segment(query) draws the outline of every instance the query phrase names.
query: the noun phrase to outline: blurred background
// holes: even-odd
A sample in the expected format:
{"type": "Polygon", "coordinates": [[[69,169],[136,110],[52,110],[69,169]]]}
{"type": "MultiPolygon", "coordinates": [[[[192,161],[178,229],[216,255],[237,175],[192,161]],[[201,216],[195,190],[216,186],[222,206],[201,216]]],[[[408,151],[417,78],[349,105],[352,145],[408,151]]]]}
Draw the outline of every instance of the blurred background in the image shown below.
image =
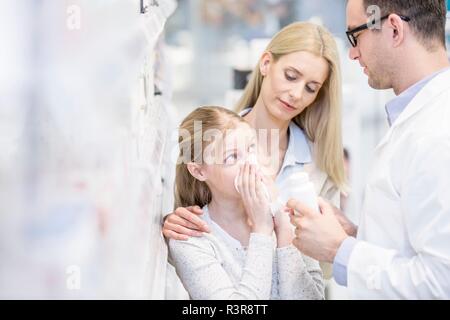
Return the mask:
{"type": "MultiPolygon", "coordinates": [[[[167,247],[161,233],[162,216],[173,209],[174,146],[176,142],[176,127],[186,114],[201,105],[221,105],[231,108],[240,96],[248,76],[271,37],[284,26],[295,21],[312,21],[325,26],[334,34],[340,50],[344,84],[343,135],[349,158],[349,179],[352,190],[345,202],[345,212],[357,223],[372,150],[387,128],[384,104],[394,96],[392,91],[371,90],[358,64],[347,57],[348,45],[345,35],[345,0],[67,0],[0,1],[0,4],[0,106],[0,298],[73,299],[186,299],[187,295],[167,260],[167,247]]],[[[330,280],[326,294],[329,299],[347,299],[346,291],[330,280]]],[[[447,26],[447,40],[450,41],[450,30],[447,26]]]]}

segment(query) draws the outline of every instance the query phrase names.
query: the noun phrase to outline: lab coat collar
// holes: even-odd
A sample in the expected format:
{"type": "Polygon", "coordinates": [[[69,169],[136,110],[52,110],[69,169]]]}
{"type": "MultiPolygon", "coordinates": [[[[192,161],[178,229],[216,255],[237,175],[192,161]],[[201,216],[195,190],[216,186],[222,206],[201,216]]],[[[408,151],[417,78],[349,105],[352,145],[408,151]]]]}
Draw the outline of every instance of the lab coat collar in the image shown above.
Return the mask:
{"type": "Polygon", "coordinates": [[[390,128],[379,144],[378,143],[377,149],[380,148],[389,141],[393,131],[399,126],[405,122],[410,118],[416,114],[416,113],[430,105],[432,100],[436,97],[441,94],[445,91],[450,89],[450,70],[448,70],[443,72],[435,77],[424,86],[417,94],[407,106],[399,116],[398,118],[390,128]]]}

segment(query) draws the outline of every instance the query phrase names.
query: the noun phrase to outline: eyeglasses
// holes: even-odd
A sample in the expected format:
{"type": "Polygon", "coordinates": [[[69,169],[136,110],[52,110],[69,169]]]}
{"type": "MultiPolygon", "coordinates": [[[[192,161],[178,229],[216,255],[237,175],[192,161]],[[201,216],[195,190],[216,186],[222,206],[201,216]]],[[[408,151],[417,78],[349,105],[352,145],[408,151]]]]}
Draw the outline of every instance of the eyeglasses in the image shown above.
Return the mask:
{"type": "MultiPolygon", "coordinates": [[[[374,25],[376,20],[373,20],[373,21],[366,23],[346,32],[347,37],[350,43],[353,47],[357,47],[357,37],[354,36],[354,34],[370,28],[370,27],[374,25]]],[[[398,15],[403,21],[408,22],[411,20],[408,16],[398,15]]],[[[381,17],[379,21],[386,19],[391,15],[389,14],[382,17],[381,17]]]]}

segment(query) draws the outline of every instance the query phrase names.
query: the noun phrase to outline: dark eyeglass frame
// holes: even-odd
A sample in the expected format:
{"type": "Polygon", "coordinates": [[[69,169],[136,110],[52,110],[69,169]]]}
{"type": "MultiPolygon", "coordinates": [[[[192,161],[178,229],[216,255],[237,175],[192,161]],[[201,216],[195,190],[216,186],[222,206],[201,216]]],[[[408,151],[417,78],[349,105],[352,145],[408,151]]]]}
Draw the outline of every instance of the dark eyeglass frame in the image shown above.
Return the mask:
{"type": "MultiPolygon", "coordinates": [[[[365,30],[370,28],[371,24],[372,26],[376,20],[371,21],[373,22],[369,22],[361,25],[353,29],[346,32],[347,37],[350,43],[353,47],[357,47],[357,37],[354,36],[355,33],[365,30]]],[[[403,21],[408,22],[411,20],[408,16],[398,15],[403,21]]],[[[382,21],[388,18],[391,14],[384,15],[386,16],[381,17],[379,21],[382,21]]]]}

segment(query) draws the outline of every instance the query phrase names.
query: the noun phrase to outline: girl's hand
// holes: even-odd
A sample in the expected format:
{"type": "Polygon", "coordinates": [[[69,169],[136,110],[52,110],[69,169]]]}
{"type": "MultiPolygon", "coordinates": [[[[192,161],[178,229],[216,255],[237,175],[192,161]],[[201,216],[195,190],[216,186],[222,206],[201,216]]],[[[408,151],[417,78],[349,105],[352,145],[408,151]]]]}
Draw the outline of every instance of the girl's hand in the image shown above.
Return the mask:
{"type": "Polygon", "coordinates": [[[257,173],[255,165],[252,165],[247,162],[240,169],[237,182],[237,186],[242,198],[243,203],[247,214],[249,223],[252,228],[252,232],[257,233],[272,235],[273,231],[273,218],[270,209],[269,201],[265,193],[261,175],[257,173]]]}
{"type": "Polygon", "coordinates": [[[187,207],[188,208],[181,207],[177,208],[174,212],[168,215],[165,219],[162,230],[163,234],[166,238],[178,240],[188,240],[189,236],[201,237],[203,232],[210,232],[210,231],[206,223],[201,219],[197,216],[203,214],[203,212],[201,208],[197,206],[187,207]]]}
{"type": "Polygon", "coordinates": [[[285,247],[291,245],[295,237],[295,228],[290,221],[290,217],[291,209],[286,207],[281,210],[277,212],[274,218],[274,223],[275,231],[277,239],[277,247],[280,248],[285,247]]]}

